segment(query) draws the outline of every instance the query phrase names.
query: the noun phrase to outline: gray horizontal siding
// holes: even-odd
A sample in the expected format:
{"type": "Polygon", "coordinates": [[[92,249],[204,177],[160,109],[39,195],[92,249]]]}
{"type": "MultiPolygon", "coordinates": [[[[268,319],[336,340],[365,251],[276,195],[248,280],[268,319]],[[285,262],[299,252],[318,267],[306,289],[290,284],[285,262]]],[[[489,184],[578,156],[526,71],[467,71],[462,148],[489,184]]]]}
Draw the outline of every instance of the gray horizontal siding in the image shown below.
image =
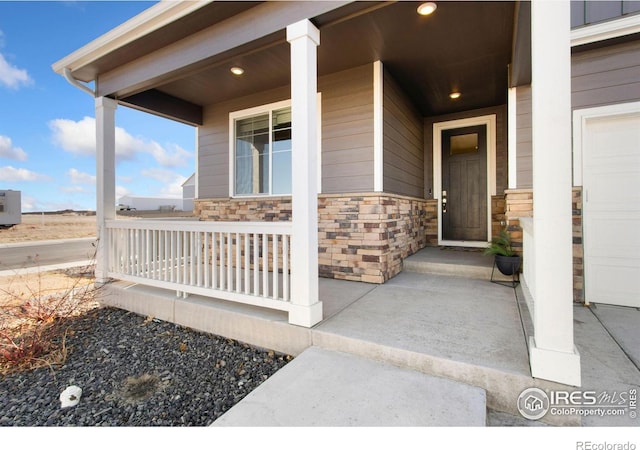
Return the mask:
{"type": "MultiPolygon", "coordinates": [[[[322,94],[322,189],[324,193],[361,192],[373,191],[373,70],[371,64],[322,77],[318,80],[318,89],[322,94]]],[[[286,86],[281,88],[205,107],[204,112],[204,124],[199,130],[198,144],[199,184],[199,198],[229,197],[229,112],[237,111],[284,100],[290,98],[290,88],[286,86]]]]}
{"type": "Polygon", "coordinates": [[[628,14],[635,13],[640,11],[640,1],[634,0],[616,0],[596,1],[592,0],[582,1],[575,0],[571,2],[571,27],[573,28],[585,25],[601,22],[618,18],[628,14]]]}
{"type": "Polygon", "coordinates": [[[319,78],[318,87],[322,95],[322,193],[369,192],[373,189],[373,66],[369,64],[319,78]]]}
{"type": "Polygon", "coordinates": [[[517,149],[516,168],[516,180],[517,188],[523,189],[532,187],[532,124],[531,101],[531,86],[519,86],[517,89],[516,112],[516,143],[517,149]]]}
{"type": "Polygon", "coordinates": [[[385,70],[383,84],[383,187],[385,192],[417,197],[422,197],[424,193],[424,152],[423,148],[424,136],[423,120],[420,114],[400,88],[389,72],[385,70]]]}
{"type": "Polygon", "coordinates": [[[640,100],[640,40],[577,53],[572,56],[572,109],[578,109],[640,100]]]}
{"type": "MultiPolygon", "coordinates": [[[[571,83],[572,95],[572,110],[635,101],[640,101],[640,41],[634,41],[576,53],[572,57],[572,79],[571,83]]],[[[517,114],[517,188],[532,188],[531,90],[530,86],[518,87],[517,114]]]]}

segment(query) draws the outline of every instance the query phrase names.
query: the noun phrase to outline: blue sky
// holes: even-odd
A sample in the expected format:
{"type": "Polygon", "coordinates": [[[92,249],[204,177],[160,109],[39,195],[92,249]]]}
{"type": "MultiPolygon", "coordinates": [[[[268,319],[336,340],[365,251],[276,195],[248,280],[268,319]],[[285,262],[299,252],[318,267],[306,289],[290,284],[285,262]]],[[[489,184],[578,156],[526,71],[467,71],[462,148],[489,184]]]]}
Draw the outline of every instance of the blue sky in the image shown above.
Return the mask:
{"type": "MultiPolygon", "coordinates": [[[[90,95],[69,84],[63,77],[53,72],[51,66],[55,62],[153,5],[152,1],[92,1],[80,2],[58,1],[41,2],[0,0],[0,190],[9,189],[22,191],[22,211],[95,210],[95,120],[94,102],[90,95]]],[[[181,196],[181,184],[193,173],[195,166],[195,128],[120,106],[116,110],[117,198],[123,195],[154,196],[181,196]]]]}

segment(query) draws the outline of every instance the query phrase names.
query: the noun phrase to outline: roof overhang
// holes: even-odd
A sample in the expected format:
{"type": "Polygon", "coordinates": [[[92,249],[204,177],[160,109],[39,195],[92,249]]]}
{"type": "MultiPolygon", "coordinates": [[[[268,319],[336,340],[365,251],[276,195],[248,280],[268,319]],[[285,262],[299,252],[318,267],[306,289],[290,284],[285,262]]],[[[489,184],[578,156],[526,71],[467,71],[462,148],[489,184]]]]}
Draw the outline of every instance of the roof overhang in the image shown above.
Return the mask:
{"type": "Polygon", "coordinates": [[[89,82],[94,80],[95,74],[82,70],[107,55],[140,39],[196,11],[213,2],[213,0],[183,1],[164,1],[158,3],[94,40],[53,64],[52,67],[55,72],[62,75],[65,68],[69,69],[74,77],[80,81],[89,82]]]}
{"type": "Polygon", "coordinates": [[[208,105],[253,93],[288,86],[290,77],[289,47],[285,37],[286,26],[308,17],[321,31],[321,43],[318,49],[318,72],[319,76],[381,60],[423,116],[441,115],[506,103],[509,64],[526,76],[530,52],[526,51],[528,38],[526,9],[515,7],[521,2],[489,1],[440,1],[435,14],[424,18],[415,14],[419,2],[409,1],[300,1],[235,2],[223,1],[163,1],[54,64],[53,69],[60,74],[67,68],[76,79],[86,82],[95,81],[95,95],[112,97],[122,104],[194,125],[202,124],[202,109],[208,105]],[[247,69],[241,78],[229,74],[229,66],[241,63],[247,69]],[[454,103],[448,98],[452,88],[462,89],[463,97],[454,103]]]}

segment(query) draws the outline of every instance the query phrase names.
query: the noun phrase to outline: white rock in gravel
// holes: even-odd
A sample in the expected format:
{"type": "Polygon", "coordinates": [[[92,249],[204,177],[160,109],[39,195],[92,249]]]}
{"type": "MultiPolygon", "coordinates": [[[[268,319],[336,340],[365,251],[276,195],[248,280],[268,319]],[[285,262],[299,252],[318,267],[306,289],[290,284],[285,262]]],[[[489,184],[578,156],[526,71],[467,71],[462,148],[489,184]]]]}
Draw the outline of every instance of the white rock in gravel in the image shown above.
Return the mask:
{"type": "Polygon", "coordinates": [[[77,386],[68,386],[60,395],[61,408],[64,408],[76,406],[79,402],[82,394],[82,389],[77,386]]]}

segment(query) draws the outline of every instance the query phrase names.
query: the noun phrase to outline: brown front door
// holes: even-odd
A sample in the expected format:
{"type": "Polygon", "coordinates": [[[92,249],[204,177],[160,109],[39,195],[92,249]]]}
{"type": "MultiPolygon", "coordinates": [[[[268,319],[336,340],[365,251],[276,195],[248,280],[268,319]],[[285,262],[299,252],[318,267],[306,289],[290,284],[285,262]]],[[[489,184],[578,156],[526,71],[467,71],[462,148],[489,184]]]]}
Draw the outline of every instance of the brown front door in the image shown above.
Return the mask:
{"type": "Polygon", "coordinates": [[[443,130],[442,135],[442,236],[443,240],[462,241],[487,241],[487,229],[487,125],[480,125],[467,127],[443,130]]]}

